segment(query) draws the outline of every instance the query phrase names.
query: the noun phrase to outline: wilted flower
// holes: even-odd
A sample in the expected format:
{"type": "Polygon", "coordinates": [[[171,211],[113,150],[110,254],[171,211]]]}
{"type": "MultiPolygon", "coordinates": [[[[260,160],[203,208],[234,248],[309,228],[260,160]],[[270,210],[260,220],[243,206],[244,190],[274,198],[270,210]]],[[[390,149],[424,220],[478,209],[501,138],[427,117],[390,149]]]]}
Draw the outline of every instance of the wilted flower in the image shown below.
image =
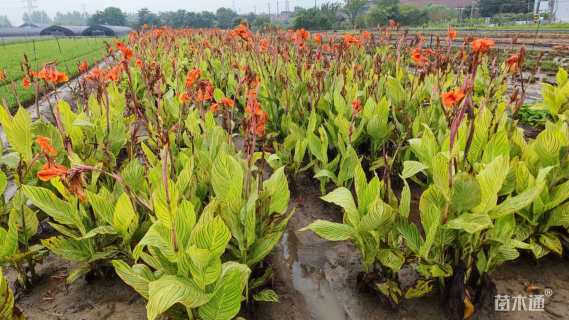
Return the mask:
{"type": "Polygon", "coordinates": [[[471,46],[474,52],[483,54],[484,53],[488,52],[495,44],[494,40],[488,39],[477,39],[472,41],[471,46]]]}
{"type": "Polygon", "coordinates": [[[507,68],[508,72],[514,73],[518,71],[519,66],[520,62],[520,55],[518,54],[512,54],[506,61],[507,68]]]}
{"type": "Polygon", "coordinates": [[[0,69],[0,82],[5,80],[6,78],[6,73],[4,69],[0,69]]]}
{"type": "Polygon", "coordinates": [[[465,95],[463,90],[461,89],[456,89],[451,91],[444,93],[441,95],[443,104],[446,108],[451,108],[457,105],[461,102],[465,95]]]}

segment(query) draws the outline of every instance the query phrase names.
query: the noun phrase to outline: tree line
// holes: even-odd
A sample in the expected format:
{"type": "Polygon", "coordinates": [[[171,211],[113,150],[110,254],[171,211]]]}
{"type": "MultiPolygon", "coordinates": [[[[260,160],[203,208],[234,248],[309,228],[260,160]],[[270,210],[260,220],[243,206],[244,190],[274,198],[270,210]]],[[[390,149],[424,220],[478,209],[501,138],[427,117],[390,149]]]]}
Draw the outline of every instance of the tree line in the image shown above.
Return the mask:
{"type": "MultiPolygon", "coordinates": [[[[125,26],[136,28],[146,25],[158,27],[167,25],[176,28],[231,28],[243,21],[247,21],[255,30],[271,24],[287,28],[304,28],[314,30],[322,30],[373,27],[387,24],[389,20],[393,20],[402,25],[415,26],[449,21],[458,18],[458,13],[456,9],[440,5],[431,4],[421,7],[401,4],[399,0],[344,0],[340,2],[329,2],[310,8],[295,7],[293,11],[282,13],[277,17],[264,14],[240,14],[228,8],[220,8],[214,12],[205,11],[199,12],[193,12],[184,10],[166,11],[155,13],[146,8],[142,8],[135,13],[127,13],[116,7],[108,7],[91,15],[77,11],[62,13],[58,12],[52,19],[45,11],[35,11],[30,14],[23,14],[23,21],[29,23],[69,25],[84,25],[101,24],[125,26]]],[[[507,14],[523,14],[533,12],[533,0],[478,0],[472,8],[464,8],[460,14],[461,18],[468,18],[473,13],[483,17],[491,17],[507,14]]],[[[8,17],[0,15],[0,27],[12,26],[8,17]]]]}

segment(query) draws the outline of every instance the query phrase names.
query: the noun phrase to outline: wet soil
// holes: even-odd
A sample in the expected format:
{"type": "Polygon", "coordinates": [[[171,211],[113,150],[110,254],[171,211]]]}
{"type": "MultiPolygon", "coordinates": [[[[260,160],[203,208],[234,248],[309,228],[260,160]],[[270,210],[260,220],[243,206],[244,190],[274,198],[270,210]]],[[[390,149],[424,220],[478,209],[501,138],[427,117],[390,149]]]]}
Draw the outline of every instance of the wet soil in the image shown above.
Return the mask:
{"type": "MultiPolygon", "coordinates": [[[[70,264],[54,256],[50,255],[44,264],[39,266],[38,272],[42,279],[31,291],[16,290],[16,305],[23,311],[27,320],[93,320],[97,319],[120,320],[133,320],[146,319],[145,301],[132,289],[115,277],[88,282],[84,279],[80,279],[68,286],[65,285],[65,278],[71,268],[70,264]]],[[[15,280],[14,272],[8,272],[8,280],[15,280]]]]}

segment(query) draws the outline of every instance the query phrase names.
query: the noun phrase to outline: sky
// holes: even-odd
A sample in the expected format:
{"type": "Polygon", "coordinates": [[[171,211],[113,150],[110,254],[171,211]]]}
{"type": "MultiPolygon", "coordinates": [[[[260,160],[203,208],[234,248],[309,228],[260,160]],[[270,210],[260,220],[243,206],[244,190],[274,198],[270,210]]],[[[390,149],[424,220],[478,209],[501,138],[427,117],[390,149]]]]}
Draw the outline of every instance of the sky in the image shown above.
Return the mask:
{"type": "MultiPolygon", "coordinates": [[[[44,10],[52,17],[58,12],[75,11],[86,11],[90,14],[109,6],[118,7],[129,13],[135,13],[138,9],[146,7],[155,12],[182,9],[190,11],[214,11],[221,7],[233,8],[240,13],[245,13],[257,11],[257,13],[264,13],[268,12],[268,0],[189,0],[185,1],[177,0],[93,0],[30,0],[38,8],[35,10],[44,10]]],[[[7,15],[11,22],[15,25],[22,23],[22,16],[26,11],[25,7],[28,0],[0,0],[0,15],[7,15]]],[[[315,1],[321,2],[324,0],[289,0],[289,5],[291,10],[296,6],[306,7],[313,6],[315,1]]],[[[270,0],[271,12],[275,13],[278,1],[280,11],[284,10],[286,0],[270,0]]]]}

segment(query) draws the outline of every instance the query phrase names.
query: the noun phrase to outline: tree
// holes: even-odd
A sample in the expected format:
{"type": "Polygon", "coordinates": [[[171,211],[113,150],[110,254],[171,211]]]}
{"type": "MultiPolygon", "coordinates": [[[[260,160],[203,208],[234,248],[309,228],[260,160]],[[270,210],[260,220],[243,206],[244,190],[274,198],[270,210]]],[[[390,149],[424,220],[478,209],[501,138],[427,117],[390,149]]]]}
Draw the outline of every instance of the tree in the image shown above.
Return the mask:
{"type": "Polygon", "coordinates": [[[402,25],[412,26],[416,26],[421,25],[427,23],[429,19],[426,11],[413,6],[407,5],[403,5],[399,7],[400,14],[399,23],[402,25]]]}
{"type": "Polygon", "coordinates": [[[235,26],[235,19],[238,18],[238,14],[232,10],[228,8],[219,8],[216,12],[217,27],[221,28],[222,29],[227,29],[231,28],[235,26]]]}
{"type": "Polygon", "coordinates": [[[147,8],[141,8],[137,13],[138,20],[137,21],[137,26],[139,27],[145,25],[156,27],[161,25],[161,20],[158,15],[152,12],[147,8]]]}
{"type": "Polygon", "coordinates": [[[358,17],[362,10],[366,5],[368,3],[367,0],[345,0],[345,4],[344,8],[346,11],[349,17],[351,23],[354,28],[356,27],[356,22],[358,17]]]}
{"type": "Polygon", "coordinates": [[[54,18],[54,24],[65,25],[77,26],[86,25],[88,22],[89,17],[88,14],[77,11],[73,11],[65,13],[57,12],[54,18]]]}
{"type": "Polygon", "coordinates": [[[6,15],[0,15],[0,27],[12,27],[12,25],[10,21],[6,15]]]}
{"type": "Polygon", "coordinates": [[[479,0],[478,5],[479,11],[481,16],[486,17],[492,17],[497,14],[510,13],[527,13],[533,11],[533,6],[534,0],[479,0]]]}
{"type": "Polygon", "coordinates": [[[456,9],[451,8],[441,5],[429,4],[423,8],[427,15],[430,22],[442,22],[451,20],[457,17],[457,13],[456,9]]]}
{"type": "Polygon", "coordinates": [[[111,25],[122,26],[126,25],[126,15],[119,8],[113,7],[108,7],[101,11],[97,11],[94,15],[90,17],[89,22],[90,25],[99,24],[111,25]]]}
{"type": "Polygon", "coordinates": [[[22,20],[26,23],[43,24],[51,24],[52,20],[49,16],[45,11],[34,11],[30,13],[32,14],[24,13],[22,20]]]}
{"type": "Polygon", "coordinates": [[[336,19],[334,15],[333,19],[329,14],[329,12],[325,12],[320,8],[310,8],[308,9],[296,10],[294,15],[293,26],[296,29],[304,28],[310,30],[321,30],[332,29],[336,24],[336,19]]]}
{"type": "Polygon", "coordinates": [[[400,5],[399,0],[379,0],[376,5],[372,8],[368,14],[368,25],[373,26],[382,25],[386,25],[390,19],[391,20],[400,21],[400,5]]]}

